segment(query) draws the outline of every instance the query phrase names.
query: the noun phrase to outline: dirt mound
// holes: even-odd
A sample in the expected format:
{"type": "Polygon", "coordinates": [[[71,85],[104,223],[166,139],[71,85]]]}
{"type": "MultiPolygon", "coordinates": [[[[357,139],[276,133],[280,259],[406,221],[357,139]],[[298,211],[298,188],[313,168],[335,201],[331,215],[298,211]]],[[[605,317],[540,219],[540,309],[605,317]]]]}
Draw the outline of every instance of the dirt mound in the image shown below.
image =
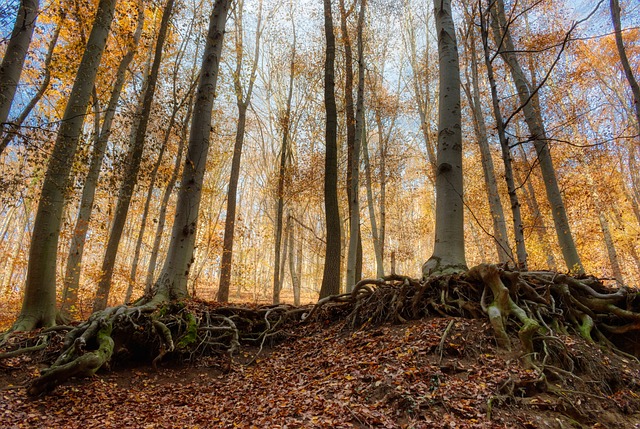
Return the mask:
{"type": "MultiPolygon", "coordinates": [[[[29,399],[21,384],[36,376],[40,367],[34,354],[4,360],[0,365],[0,427],[155,427],[186,427],[215,428],[219,427],[356,428],[623,428],[640,427],[640,397],[637,392],[640,375],[640,364],[629,359],[606,353],[574,336],[561,336],[564,358],[572,361],[573,372],[555,368],[556,377],[541,378],[539,372],[524,366],[517,337],[511,338],[515,348],[509,353],[498,347],[488,320],[457,318],[428,318],[407,323],[352,330],[341,323],[318,322],[289,332],[289,339],[271,348],[249,348],[243,347],[231,364],[223,357],[198,359],[189,366],[170,367],[165,361],[157,370],[118,367],[100,371],[97,376],[58,387],[47,397],[29,399]]],[[[42,350],[42,357],[55,353],[42,350]]]]}

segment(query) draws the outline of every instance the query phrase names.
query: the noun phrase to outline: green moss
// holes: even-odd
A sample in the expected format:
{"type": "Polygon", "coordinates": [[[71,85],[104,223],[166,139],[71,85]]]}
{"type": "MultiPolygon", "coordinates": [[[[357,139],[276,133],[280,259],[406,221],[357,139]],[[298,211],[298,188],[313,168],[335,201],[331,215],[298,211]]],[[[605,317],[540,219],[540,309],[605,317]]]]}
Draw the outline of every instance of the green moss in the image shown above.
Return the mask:
{"type": "Polygon", "coordinates": [[[192,313],[186,313],[185,318],[187,323],[187,327],[186,331],[179,341],[177,345],[177,349],[184,349],[188,347],[195,342],[197,338],[198,324],[196,319],[192,313]]]}

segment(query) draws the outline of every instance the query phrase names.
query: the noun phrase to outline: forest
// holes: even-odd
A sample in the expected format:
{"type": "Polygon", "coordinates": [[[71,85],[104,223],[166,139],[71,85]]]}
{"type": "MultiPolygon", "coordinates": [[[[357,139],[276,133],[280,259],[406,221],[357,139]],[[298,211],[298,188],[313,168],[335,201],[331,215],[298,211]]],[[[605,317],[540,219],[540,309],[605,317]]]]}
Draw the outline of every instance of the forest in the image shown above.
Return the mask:
{"type": "Polygon", "coordinates": [[[550,427],[632,427],[640,424],[640,151],[640,5],[634,0],[322,0],[9,0],[0,4],[0,369],[0,423],[12,427],[130,427],[550,427]],[[197,391],[216,407],[197,408],[197,391]]]}

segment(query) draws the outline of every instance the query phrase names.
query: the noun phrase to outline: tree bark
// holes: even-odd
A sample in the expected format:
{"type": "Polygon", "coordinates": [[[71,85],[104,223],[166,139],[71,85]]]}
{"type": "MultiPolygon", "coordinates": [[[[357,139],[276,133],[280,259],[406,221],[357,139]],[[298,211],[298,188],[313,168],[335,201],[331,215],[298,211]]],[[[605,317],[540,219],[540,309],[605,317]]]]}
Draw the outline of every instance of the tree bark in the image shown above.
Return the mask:
{"type": "Polygon", "coordinates": [[[4,142],[4,135],[7,130],[7,121],[11,107],[18,85],[37,19],[39,4],[39,0],[21,0],[13,30],[2,61],[0,65],[0,134],[3,138],[3,142],[0,146],[0,156],[7,145],[4,142]]]}
{"type": "Polygon", "coordinates": [[[138,120],[134,122],[133,137],[128,151],[124,177],[119,190],[115,213],[101,269],[101,275],[93,305],[93,311],[103,310],[107,305],[116,258],[120,241],[128,213],[133,192],[138,179],[138,174],[144,148],[145,138],[161,62],[164,45],[175,0],[168,0],[165,5],[156,43],[153,64],[144,88],[144,94],[136,116],[138,120]]]}
{"type": "Polygon", "coordinates": [[[422,270],[425,277],[438,273],[459,272],[467,269],[465,257],[462,152],[460,91],[460,75],[458,53],[450,0],[434,0],[434,11],[438,40],[439,62],[439,111],[436,189],[436,223],[435,242],[433,254],[423,266],[422,270]]]}
{"type": "Polygon", "coordinates": [[[506,20],[503,0],[497,0],[491,9],[492,19],[492,26],[496,43],[500,47],[500,54],[507,64],[516,87],[524,115],[538,158],[545,186],[546,194],[552,209],[552,213],[557,237],[567,268],[577,274],[583,274],[584,270],[574,241],[562,196],[559,187],[541,114],[531,101],[532,90],[515,54],[516,50],[514,46],[506,20]]]}
{"type": "Polygon", "coordinates": [[[21,311],[12,329],[19,330],[30,330],[43,326],[51,326],[55,324],[56,310],[56,272],[57,250],[66,190],[70,172],[98,68],[102,57],[114,15],[116,0],[100,0],[91,33],[70,94],[47,168],[36,215],[30,248],[24,297],[21,311]]]}
{"type": "Polygon", "coordinates": [[[138,19],[137,26],[127,52],[120,62],[115,77],[115,81],[104,117],[99,136],[93,148],[89,169],[85,180],[67,260],[63,287],[62,300],[60,311],[63,318],[69,318],[77,303],[77,296],[81,271],[81,265],[90,220],[99,176],[114,117],[125,80],[127,69],[134,57],[142,32],[144,20],[144,4],[141,0],[138,4],[138,19]]]}
{"type": "Polygon", "coordinates": [[[210,140],[211,124],[211,116],[216,89],[227,16],[230,4],[230,0],[216,0],[211,15],[194,108],[187,155],[185,161],[169,247],[162,271],[157,282],[153,302],[171,299],[180,299],[188,296],[187,283],[190,267],[193,262],[193,255],[203,182],[210,140]]]}
{"type": "Polygon", "coordinates": [[[324,25],[326,45],[324,79],[325,83],[324,94],[324,99],[326,115],[326,125],[325,136],[326,148],[324,190],[326,225],[326,237],[327,241],[322,282],[320,293],[320,298],[338,294],[340,290],[341,252],[341,244],[340,221],[337,187],[337,112],[335,94],[335,38],[332,19],[331,0],[323,0],[324,10],[324,25]]]}

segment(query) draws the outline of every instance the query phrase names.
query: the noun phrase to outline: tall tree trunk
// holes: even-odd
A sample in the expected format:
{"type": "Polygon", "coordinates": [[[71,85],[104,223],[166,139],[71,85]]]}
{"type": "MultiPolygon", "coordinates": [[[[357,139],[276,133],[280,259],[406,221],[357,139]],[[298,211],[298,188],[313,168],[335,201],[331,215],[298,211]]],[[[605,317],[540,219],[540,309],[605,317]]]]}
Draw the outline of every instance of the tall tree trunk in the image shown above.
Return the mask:
{"type": "Polygon", "coordinates": [[[158,220],[155,233],[153,246],[151,252],[145,280],[145,294],[150,292],[153,283],[159,251],[164,229],[169,200],[172,192],[176,184],[180,170],[184,149],[185,143],[188,137],[188,126],[193,110],[193,95],[188,103],[188,109],[184,121],[177,151],[177,154],[171,175],[164,190],[160,205],[160,212],[158,216],[158,220]]]}
{"type": "Polygon", "coordinates": [[[528,257],[525,245],[524,232],[524,226],[521,214],[521,205],[517,194],[512,163],[512,157],[508,139],[506,136],[505,127],[500,107],[500,103],[489,49],[488,38],[488,26],[486,22],[484,13],[481,9],[480,13],[481,25],[481,37],[483,46],[485,67],[486,67],[491,91],[492,105],[501,148],[502,158],[505,169],[505,179],[511,208],[515,242],[516,246],[517,265],[519,269],[524,270],[528,269],[528,257]]]}
{"type": "Polygon", "coordinates": [[[326,237],[327,243],[326,247],[322,283],[320,291],[320,298],[337,294],[340,292],[341,251],[340,217],[337,190],[337,112],[335,94],[335,38],[332,19],[331,0],[323,0],[324,10],[324,24],[326,43],[324,79],[325,84],[324,91],[324,99],[326,115],[326,125],[325,136],[326,148],[324,190],[326,225],[326,237]]]}
{"type": "Polygon", "coordinates": [[[150,73],[144,85],[144,91],[132,132],[133,136],[129,149],[122,183],[119,190],[115,213],[101,269],[101,275],[93,305],[93,311],[103,310],[107,305],[115,263],[119,245],[135,186],[137,182],[139,169],[143,154],[145,138],[161,62],[164,45],[175,0],[167,0],[164,10],[157,38],[153,62],[150,73]]]}
{"type": "Polygon", "coordinates": [[[245,95],[241,79],[243,54],[244,54],[242,17],[244,6],[244,0],[239,0],[236,6],[236,67],[233,75],[238,111],[238,121],[227,195],[227,204],[221,266],[220,282],[217,297],[218,302],[228,302],[231,278],[234,236],[236,216],[237,192],[246,122],[246,115],[254,85],[260,53],[260,41],[262,30],[262,0],[259,1],[259,12],[256,30],[254,55],[252,68],[249,77],[249,84],[245,95]]]}
{"type": "Polygon", "coordinates": [[[104,117],[99,137],[93,147],[89,169],[86,177],[67,259],[60,312],[63,318],[69,318],[77,302],[81,266],[87,234],[93,206],[98,179],[116,110],[124,84],[127,70],[135,55],[137,46],[141,36],[144,20],[144,2],[138,1],[138,17],[137,26],[127,52],[120,62],[115,77],[115,81],[104,117]]]}
{"type": "Polygon", "coordinates": [[[300,306],[300,294],[301,288],[300,275],[300,271],[302,260],[302,246],[301,242],[302,238],[302,230],[300,233],[299,242],[296,247],[296,242],[295,229],[292,220],[292,215],[290,213],[287,219],[287,226],[289,246],[289,268],[291,279],[295,306],[300,306]]]}
{"type": "Polygon", "coordinates": [[[98,68],[102,57],[114,15],[116,0],[100,0],[91,33],[69,97],[46,172],[38,206],[30,248],[24,297],[21,311],[12,329],[19,330],[31,330],[41,326],[51,326],[55,324],[56,308],[56,272],[57,250],[66,190],[70,172],[98,68]]]}
{"type": "Polygon", "coordinates": [[[1,140],[0,143],[0,155],[8,145],[17,131],[22,125],[33,109],[44,95],[49,86],[51,79],[51,70],[50,65],[53,58],[53,53],[57,43],[64,18],[64,13],[60,12],[60,21],[56,26],[50,39],[45,59],[41,68],[44,75],[40,84],[37,90],[17,118],[10,123],[6,124],[4,134],[0,133],[1,140]]]}
{"type": "Polygon", "coordinates": [[[493,30],[496,44],[501,47],[499,53],[507,64],[516,87],[526,122],[538,157],[547,196],[552,209],[552,214],[557,237],[567,268],[572,272],[579,274],[583,273],[584,269],[580,260],[571,230],[565,207],[559,187],[541,114],[531,101],[532,90],[528,80],[519,63],[515,53],[515,49],[506,20],[503,0],[497,0],[491,9],[493,30]]]}
{"type": "Polygon", "coordinates": [[[362,150],[365,172],[365,181],[369,215],[371,226],[374,250],[376,262],[376,276],[380,278],[384,277],[384,272],[382,246],[380,241],[378,225],[377,225],[375,209],[375,202],[373,197],[371,168],[368,151],[368,136],[366,132],[366,120],[363,125],[362,146],[362,150]]]}
{"type": "MultiPolygon", "coordinates": [[[[493,227],[493,238],[495,242],[498,259],[501,263],[506,263],[514,260],[508,238],[507,228],[503,208],[498,189],[494,166],[488,139],[486,125],[481,105],[475,39],[475,35],[471,26],[470,38],[467,39],[470,50],[471,61],[470,65],[471,71],[471,78],[469,80],[468,69],[464,70],[467,77],[467,84],[464,88],[472,110],[474,129],[477,137],[486,189],[493,227]],[[471,79],[471,83],[471,90],[468,86],[471,79]]],[[[512,171],[505,174],[512,176],[512,171]]]]}
{"type": "Polygon", "coordinates": [[[278,268],[280,264],[281,252],[282,230],[284,203],[284,190],[286,170],[286,165],[288,157],[288,151],[291,116],[291,109],[295,68],[296,46],[296,32],[295,23],[292,19],[293,31],[293,40],[290,64],[289,88],[285,110],[280,122],[282,125],[282,141],[280,155],[280,163],[278,175],[277,202],[275,232],[274,261],[273,294],[273,303],[277,305],[280,301],[281,280],[281,272],[278,268]]]}
{"type": "Polygon", "coordinates": [[[461,123],[460,96],[460,75],[458,53],[450,0],[434,0],[434,12],[438,37],[439,65],[439,111],[436,189],[436,223],[435,242],[433,254],[423,266],[422,270],[425,278],[434,273],[458,272],[467,269],[465,257],[464,236],[464,220],[461,123]]]}
{"type": "Polygon", "coordinates": [[[153,302],[171,299],[181,299],[188,296],[187,283],[190,267],[193,262],[193,256],[206,161],[209,149],[211,126],[211,116],[216,89],[227,16],[231,0],[216,0],[211,14],[205,49],[203,57],[189,140],[188,152],[185,160],[172,231],[171,239],[162,271],[157,282],[153,302]]]}
{"type": "MultiPolygon", "coordinates": [[[[342,44],[344,45],[345,71],[345,87],[344,91],[345,95],[345,114],[347,134],[347,162],[346,185],[349,216],[353,211],[353,198],[352,194],[353,182],[353,171],[355,147],[355,142],[357,138],[356,129],[356,121],[354,109],[353,88],[353,57],[351,44],[348,27],[348,19],[357,4],[357,0],[354,0],[349,10],[346,9],[344,0],[340,0],[339,4],[342,44]]],[[[358,228],[355,240],[355,263],[354,272],[357,279],[361,278],[362,264],[362,244],[360,227],[358,228]]],[[[353,233],[350,222],[349,237],[353,233]]],[[[349,278],[349,268],[347,268],[347,279],[349,278]]],[[[351,239],[349,239],[349,246],[351,246],[351,239]]],[[[347,287],[349,287],[349,281],[347,280],[347,287]]]]}
{"type": "Polygon", "coordinates": [[[366,0],[360,0],[360,8],[357,27],[358,71],[358,81],[355,136],[351,166],[350,201],[350,234],[347,263],[347,279],[346,284],[347,290],[349,293],[360,279],[357,275],[357,266],[358,246],[361,248],[360,219],[359,186],[360,162],[361,143],[363,138],[364,122],[364,87],[365,83],[364,50],[363,34],[364,20],[366,8],[366,0]]]}
{"type": "Polygon", "coordinates": [[[39,0],[21,0],[13,30],[0,67],[0,134],[3,138],[3,144],[0,145],[0,156],[7,145],[4,142],[4,135],[6,131],[6,125],[11,107],[18,85],[35,26],[38,13],[39,0]]]}

